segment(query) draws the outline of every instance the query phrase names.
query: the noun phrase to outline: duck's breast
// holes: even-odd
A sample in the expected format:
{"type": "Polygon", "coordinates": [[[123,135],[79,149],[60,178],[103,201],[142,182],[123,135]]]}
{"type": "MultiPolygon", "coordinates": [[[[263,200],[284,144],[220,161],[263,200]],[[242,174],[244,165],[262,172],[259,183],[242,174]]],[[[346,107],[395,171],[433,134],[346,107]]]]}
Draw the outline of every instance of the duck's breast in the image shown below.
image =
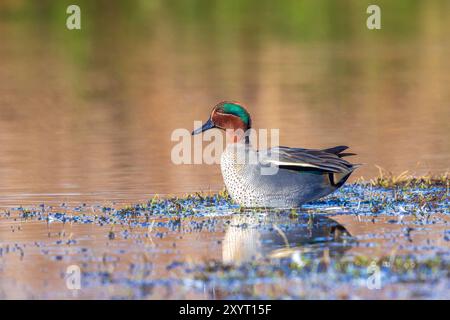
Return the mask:
{"type": "MultiPolygon", "coordinates": [[[[331,185],[328,174],[320,171],[304,171],[280,169],[274,171],[268,170],[266,165],[262,165],[257,162],[250,162],[244,163],[240,162],[235,148],[227,148],[221,156],[221,169],[225,185],[231,197],[235,201],[241,205],[250,207],[292,207],[299,206],[305,202],[312,201],[333,192],[336,188],[331,185]]],[[[244,151],[248,153],[247,159],[251,159],[257,153],[249,149],[244,151]]]]}

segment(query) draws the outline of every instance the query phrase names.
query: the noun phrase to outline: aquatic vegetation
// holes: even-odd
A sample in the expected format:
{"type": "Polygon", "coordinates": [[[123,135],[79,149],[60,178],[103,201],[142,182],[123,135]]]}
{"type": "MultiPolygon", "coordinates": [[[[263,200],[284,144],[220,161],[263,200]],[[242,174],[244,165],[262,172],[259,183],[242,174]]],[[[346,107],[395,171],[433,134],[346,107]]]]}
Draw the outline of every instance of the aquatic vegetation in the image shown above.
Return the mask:
{"type": "Polygon", "coordinates": [[[412,187],[426,188],[432,186],[440,186],[447,187],[447,191],[448,190],[450,178],[449,175],[449,171],[442,174],[430,174],[416,177],[416,176],[408,174],[408,171],[405,171],[398,175],[394,175],[393,173],[386,170],[378,166],[377,167],[379,170],[379,176],[369,181],[372,186],[388,188],[403,187],[405,188],[412,187]]]}
{"type": "MultiPolygon", "coordinates": [[[[40,273],[43,281],[55,276],[64,281],[64,271],[68,264],[78,264],[82,271],[82,284],[81,297],[115,298],[350,298],[444,298],[450,295],[450,207],[447,175],[436,178],[414,178],[407,180],[404,175],[400,178],[379,178],[376,183],[362,181],[346,185],[330,196],[294,209],[242,208],[232,202],[226,191],[198,193],[181,196],[156,196],[143,203],[122,205],[82,204],[41,205],[34,207],[21,206],[0,212],[0,229],[10,231],[11,237],[0,242],[0,296],[7,297],[8,278],[4,274],[10,260],[27,265],[40,256],[56,273],[40,273]],[[37,239],[30,239],[25,236],[29,228],[40,228],[42,236],[37,239]]],[[[34,291],[30,288],[23,291],[23,296],[56,297],[71,297],[70,291],[34,291]]]]}

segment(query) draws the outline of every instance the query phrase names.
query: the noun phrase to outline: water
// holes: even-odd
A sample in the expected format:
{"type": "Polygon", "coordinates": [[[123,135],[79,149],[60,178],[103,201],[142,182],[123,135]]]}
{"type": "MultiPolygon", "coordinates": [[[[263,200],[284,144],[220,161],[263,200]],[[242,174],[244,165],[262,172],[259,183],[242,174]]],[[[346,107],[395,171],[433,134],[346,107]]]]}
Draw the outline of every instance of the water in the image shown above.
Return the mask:
{"type": "Polygon", "coordinates": [[[245,298],[448,298],[450,288],[448,276],[450,236],[448,228],[450,204],[447,191],[444,187],[412,188],[391,190],[363,185],[348,185],[328,199],[309,204],[300,210],[241,210],[221,196],[195,196],[183,199],[153,199],[144,204],[127,207],[111,205],[97,206],[45,205],[33,208],[14,208],[1,215],[0,233],[8,236],[0,245],[0,296],[4,298],[87,298],[108,299],[112,298],[157,299],[192,298],[202,299],[245,298]],[[82,270],[80,280],[81,290],[68,290],[67,267],[77,266],[82,270]]]}
{"type": "MultiPolygon", "coordinates": [[[[279,128],[281,145],[310,148],[322,148],[345,144],[358,154],[352,161],[366,164],[352,175],[352,182],[361,177],[370,178],[378,174],[376,164],[398,175],[405,170],[417,174],[446,172],[450,157],[450,101],[449,22],[445,17],[449,4],[445,1],[383,3],[383,28],[379,32],[365,29],[365,3],[360,1],[287,2],[272,9],[270,1],[253,2],[195,1],[195,5],[182,1],[169,4],[161,1],[122,4],[82,1],[83,31],[65,30],[65,1],[34,3],[7,1],[0,4],[0,206],[4,215],[9,209],[15,218],[2,217],[0,221],[0,243],[2,248],[18,246],[23,249],[0,257],[0,297],[71,297],[61,276],[70,263],[86,263],[87,270],[114,270],[113,277],[129,271],[131,262],[144,269],[149,263],[155,270],[154,279],[167,279],[166,266],[175,261],[226,260],[227,220],[233,220],[233,210],[206,219],[216,225],[212,231],[184,232],[171,231],[162,238],[139,239],[139,235],[148,233],[148,226],[138,226],[131,231],[131,239],[108,239],[111,228],[120,233],[128,227],[120,225],[76,224],[17,219],[17,207],[36,208],[42,203],[75,214],[95,215],[101,206],[119,207],[145,202],[156,194],[164,196],[223,189],[218,165],[174,165],[170,158],[172,131],[178,128],[193,129],[193,120],[205,120],[214,104],[221,100],[231,99],[243,102],[252,113],[254,128],[279,128]],[[49,251],[46,255],[35,243],[40,243],[49,251]],[[78,242],[66,244],[69,238],[78,242]]],[[[112,284],[112,294],[102,293],[99,277],[87,278],[88,289],[77,294],[82,297],[177,297],[171,285],[150,283],[148,287],[163,288],[146,294],[136,291],[128,274],[112,284]]],[[[341,212],[347,206],[341,205],[335,218],[350,234],[364,237],[375,234],[375,245],[382,247],[389,242],[383,232],[394,228],[401,242],[408,241],[400,226],[389,224],[383,216],[371,223],[341,212]]],[[[432,240],[432,255],[449,250],[445,241],[448,212],[447,206],[436,226],[426,226],[416,241],[420,250],[432,240]]],[[[180,275],[181,297],[211,298],[212,293],[191,293],[187,276],[180,275]]],[[[373,257],[391,253],[363,247],[349,249],[373,257]]],[[[364,296],[377,298],[380,291],[366,291],[364,296]]],[[[270,246],[263,250],[265,256],[276,249],[270,246]]],[[[258,232],[271,238],[262,227],[255,227],[258,232]]],[[[182,224],[189,224],[190,218],[182,218],[182,224]]],[[[148,289],[140,277],[139,286],[148,289]]],[[[168,273],[172,276],[180,268],[175,268],[168,273]]],[[[406,251],[420,257],[416,250],[406,251]]],[[[333,262],[333,248],[328,248],[333,262]]],[[[303,233],[301,225],[295,234],[303,233]]],[[[224,292],[225,297],[237,293],[224,292]]],[[[311,251],[320,254],[323,248],[311,251]]]]}

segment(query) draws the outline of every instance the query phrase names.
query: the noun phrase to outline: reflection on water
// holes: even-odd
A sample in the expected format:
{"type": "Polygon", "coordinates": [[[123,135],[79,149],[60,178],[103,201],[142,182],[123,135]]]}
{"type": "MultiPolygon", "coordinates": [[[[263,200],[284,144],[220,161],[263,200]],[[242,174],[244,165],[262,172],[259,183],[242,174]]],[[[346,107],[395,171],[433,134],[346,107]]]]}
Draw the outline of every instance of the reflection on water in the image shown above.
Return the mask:
{"type": "Polygon", "coordinates": [[[65,29],[65,1],[29,2],[10,0],[0,3],[0,31],[2,42],[0,57],[0,200],[5,205],[53,200],[70,201],[141,200],[154,193],[165,194],[221,189],[223,185],[218,166],[174,165],[170,159],[172,131],[177,128],[193,129],[193,120],[202,120],[216,102],[223,99],[237,99],[248,106],[253,116],[255,128],[280,128],[280,144],[298,147],[316,148],[347,144],[359,155],[353,161],[366,164],[353,175],[353,179],[377,175],[376,164],[397,173],[407,170],[418,173],[446,171],[449,162],[450,68],[449,20],[442,17],[448,10],[449,1],[387,1],[383,2],[383,26],[380,32],[366,30],[365,1],[288,1],[273,8],[273,1],[194,1],[195,5],[185,1],[131,1],[128,5],[101,1],[80,1],[83,17],[83,30],[69,31],[65,29]]]}
{"type": "MultiPolygon", "coordinates": [[[[275,6],[273,0],[111,1],[78,0],[82,10],[82,31],[68,31],[65,27],[67,0],[53,1],[1,0],[0,5],[0,212],[0,298],[218,298],[208,290],[220,286],[225,297],[234,296],[232,284],[238,286],[254,273],[254,266],[229,283],[221,278],[237,274],[199,265],[213,261],[242,264],[244,272],[249,260],[274,260],[274,272],[290,271],[271,282],[270,276],[250,280],[248,296],[254,297],[261,286],[269,291],[264,297],[344,297],[351,292],[354,297],[413,297],[416,291],[426,297],[448,297],[448,276],[439,274],[441,266],[426,275],[416,273],[405,285],[396,273],[387,277],[394,282],[376,293],[349,283],[349,275],[336,281],[338,272],[326,275],[316,284],[317,276],[304,275],[277,262],[311,256],[335,262],[340,256],[365,255],[375,259],[384,255],[409,254],[423,258],[445,255],[440,261],[448,262],[448,196],[443,189],[405,191],[403,199],[389,190],[376,191],[349,186],[334,195],[341,208],[332,218],[278,215],[247,217],[231,207],[214,217],[195,217],[140,216],[111,222],[111,208],[149,199],[152,194],[172,194],[223,189],[219,166],[173,164],[170,159],[172,130],[179,128],[193,129],[193,120],[202,120],[216,102],[227,99],[239,100],[250,109],[255,128],[280,128],[280,144],[294,147],[321,148],[346,144],[358,155],[351,161],[366,164],[352,175],[352,179],[377,175],[376,164],[397,174],[407,170],[418,173],[447,171],[450,157],[450,80],[449,1],[377,0],[382,9],[382,30],[366,30],[366,9],[370,1],[282,1],[275,6]],[[68,292],[64,278],[66,268],[74,263],[83,269],[83,291],[68,292]],[[80,217],[84,222],[65,222],[49,217],[49,212],[80,217]],[[27,219],[29,206],[42,213],[38,219],[27,219]],[[430,209],[422,205],[422,194],[438,204],[430,209]],[[199,276],[188,268],[204,268],[199,276]],[[378,211],[382,201],[387,209],[378,211]]],[[[328,213],[318,201],[310,206],[319,214],[328,213]]]]}
{"type": "Polygon", "coordinates": [[[318,255],[327,254],[332,255],[341,254],[350,248],[351,236],[343,226],[335,221],[324,216],[302,215],[297,218],[292,219],[285,215],[268,214],[263,216],[245,215],[233,216],[224,236],[222,251],[223,262],[237,264],[267,257],[274,259],[289,258],[295,255],[310,254],[318,255]],[[332,241],[332,246],[326,243],[332,241]]]}
{"type": "Polygon", "coordinates": [[[226,201],[201,197],[178,199],[175,203],[166,199],[125,209],[108,206],[66,204],[13,209],[0,212],[0,298],[154,298],[165,299],[188,298],[208,299],[237,297],[348,298],[438,298],[449,297],[448,274],[450,247],[448,228],[450,221],[447,190],[443,187],[390,190],[355,186],[343,186],[333,197],[312,203],[305,209],[293,211],[243,211],[226,201]],[[381,290],[370,290],[366,285],[368,265],[361,265],[361,261],[378,262],[383,269],[383,282],[381,290]],[[67,290],[66,281],[66,268],[73,265],[79,266],[82,271],[82,289],[78,291],[67,290]],[[429,206],[419,205],[424,198],[429,206]]]}

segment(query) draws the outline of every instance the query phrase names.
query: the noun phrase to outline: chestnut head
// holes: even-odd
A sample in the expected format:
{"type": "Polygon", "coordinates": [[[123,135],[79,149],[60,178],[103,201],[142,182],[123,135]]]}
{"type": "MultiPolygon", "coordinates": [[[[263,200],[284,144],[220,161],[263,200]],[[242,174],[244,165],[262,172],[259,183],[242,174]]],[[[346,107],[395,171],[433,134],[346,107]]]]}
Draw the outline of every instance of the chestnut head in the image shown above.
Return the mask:
{"type": "Polygon", "coordinates": [[[240,104],[236,102],[227,101],[223,101],[218,104],[213,108],[210,116],[208,120],[204,123],[202,127],[197,129],[192,132],[192,136],[193,135],[206,131],[213,128],[218,128],[224,130],[230,130],[234,131],[241,130],[244,132],[251,128],[251,120],[250,115],[246,109],[240,104]]]}

